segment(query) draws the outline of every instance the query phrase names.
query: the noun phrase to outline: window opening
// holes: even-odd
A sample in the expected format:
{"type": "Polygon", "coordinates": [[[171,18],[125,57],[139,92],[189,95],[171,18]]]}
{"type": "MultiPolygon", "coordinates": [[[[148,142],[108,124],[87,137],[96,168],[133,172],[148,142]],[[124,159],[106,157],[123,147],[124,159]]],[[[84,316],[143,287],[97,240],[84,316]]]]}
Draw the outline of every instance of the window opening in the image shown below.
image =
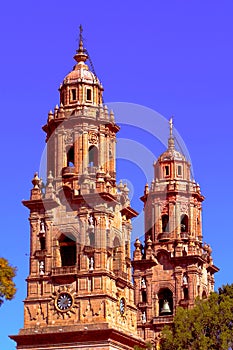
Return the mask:
{"type": "Polygon", "coordinates": [[[184,300],[188,300],[189,298],[188,288],[186,286],[183,290],[184,296],[184,300]]]}
{"type": "Polygon", "coordinates": [[[95,233],[94,232],[90,232],[89,234],[90,246],[93,247],[95,246],[95,233]]]}
{"type": "Polygon", "coordinates": [[[147,294],[146,290],[142,290],[142,301],[143,303],[147,303],[147,294]]]}
{"type": "Polygon", "coordinates": [[[41,236],[43,237],[40,237],[40,248],[41,250],[45,250],[45,237],[41,236]]]}
{"type": "Polygon", "coordinates": [[[72,266],[76,264],[76,243],[75,239],[72,235],[69,237],[65,235],[62,235],[59,241],[60,249],[61,260],[62,266],[72,266]]]}
{"type": "Polygon", "coordinates": [[[87,101],[91,101],[92,99],[92,90],[88,88],[87,87],[86,94],[86,99],[87,101]]]}
{"type": "Polygon", "coordinates": [[[89,147],[89,164],[90,168],[92,166],[98,166],[98,151],[97,147],[92,145],[92,146],[89,147]]]}
{"type": "Polygon", "coordinates": [[[178,169],[177,170],[178,176],[182,176],[182,166],[180,165],[178,165],[178,169]]]}
{"type": "Polygon", "coordinates": [[[76,89],[71,89],[71,100],[73,101],[77,100],[77,93],[76,89]]]}
{"type": "Polygon", "coordinates": [[[67,154],[67,166],[69,167],[73,167],[74,165],[74,146],[72,146],[69,150],[67,154]]]}
{"type": "Polygon", "coordinates": [[[158,292],[159,304],[159,315],[162,316],[169,315],[173,314],[173,293],[167,288],[160,290],[159,294],[158,292]]]}
{"type": "Polygon", "coordinates": [[[166,215],[162,215],[162,232],[169,232],[169,216],[165,214],[166,215]]]}
{"type": "Polygon", "coordinates": [[[180,220],[181,232],[188,232],[188,216],[186,214],[182,214],[180,220]]]}
{"type": "Polygon", "coordinates": [[[165,167],[165,176],[169,176],[170,172],[170,168],[167,164],[165,167]]]}

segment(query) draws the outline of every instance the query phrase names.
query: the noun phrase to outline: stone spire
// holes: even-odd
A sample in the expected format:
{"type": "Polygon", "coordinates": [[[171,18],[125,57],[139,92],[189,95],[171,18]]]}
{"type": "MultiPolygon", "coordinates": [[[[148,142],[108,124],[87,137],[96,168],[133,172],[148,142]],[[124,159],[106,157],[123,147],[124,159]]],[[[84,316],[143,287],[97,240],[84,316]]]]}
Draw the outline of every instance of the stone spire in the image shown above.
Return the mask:
{"type": "Polygon", "coordinates": [[[76,55],[75,53],[74,59],[79,63],[83,63],[88,59],[88,55],[86,54],[86,50],[83,46],[83,37],[82,32],[83,34],[83,28],[81,24],[80,23],[79,30],[79,47],[77,51],[76,49],[76,55]]]}

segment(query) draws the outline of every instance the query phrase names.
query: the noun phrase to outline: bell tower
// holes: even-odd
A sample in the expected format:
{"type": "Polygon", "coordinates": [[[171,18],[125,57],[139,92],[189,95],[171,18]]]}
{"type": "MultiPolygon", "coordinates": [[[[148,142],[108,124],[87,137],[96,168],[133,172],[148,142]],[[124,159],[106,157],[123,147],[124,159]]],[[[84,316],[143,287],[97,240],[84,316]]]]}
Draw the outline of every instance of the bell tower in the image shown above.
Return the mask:
{"type": "Polygon", "coordinates": [[[173,134],[173,123],[171,118],[170,123],[170,132],[167,149],[154,164],[154,178],[150,186],[145,186],[144,194],[141,199],[144,203],[145,225],[145,241],[143,245],[138,238],[135,243],[135,248],[133,260],[135,291],[135,302],[138,309],[138,325],[139,333],[144,339],[159,343],[159,333],[164,325],[172,322],[177,306],[188,308],[194,306],[195,297],[206,298],[214,287],[214,273],[219,270],[213,263],[210,245],[203,244],[202,225],[202,203],[204,199],[199,186],[191,177],[190,164],[182,154],[175,149],[175,140],[173,134]]]}
{"type": "Polygon", "coordinates": [[[134,288],[132,282],[130,253],[131,219],[138,214],[130,207],[127,185],[116,185],[115,153],[116,135],[120,127],[114,122],[114,114],[103,105],[103,87],[96,75],[87,64],[89,56],[83,45],[82,28],[80,27],[79,47],[74,57],[76,62],[74,68],[65,78],[59,89],[61,103],[48,113],[47,123],[42,127],[46,134],[47,152],[47,181],[44,185],[37,172],[32,181],[33,186],[29,200],[22,202],[30,210],[30,271],[27,280],[27,296],[24,302],[24,326],[17,335],[10,337],[17,342],[17,349],[100,349],[108,350],[133,349],[135,345],[143,346],[144,342],[137,334],[137,311],[134,301],[134,288]]]}

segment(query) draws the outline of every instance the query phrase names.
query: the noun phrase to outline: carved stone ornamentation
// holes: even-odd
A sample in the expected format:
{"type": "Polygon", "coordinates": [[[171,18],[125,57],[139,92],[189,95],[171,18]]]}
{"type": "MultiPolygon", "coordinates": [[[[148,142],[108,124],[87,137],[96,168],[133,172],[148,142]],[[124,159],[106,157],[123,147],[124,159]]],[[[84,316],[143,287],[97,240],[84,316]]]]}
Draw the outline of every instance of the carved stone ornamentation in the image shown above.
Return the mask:
{"type": "Polygon", "coordinates": [[[37,304],[39,305],[30,305],[26,306],[27,313],[29,317],[30,321],[44,321],[46,318],[47,311],[46,310],[46,305],[41,303],[37,304]]]}
{"type": "Polygon", "coordinates": [[[189,208],[189,207],[188,203],[182,203],[180,207],[180,209],[181,213],[186,214],[187,216],[189,208]]]}
{"type": "Polygon", "coordinates": [[[65,134],[65,142],[66,146],[68,144],[73,144],[74,137],[73,132],[72,130],[67,130],[65,134]]]}
{"type": "Polygon", "coordinates": [[[98,135],[94,132],[90,132],[89,135],[89,143],[92,144],[97,144],[98,142],[98,135]]]}
{"type": "Polygon", "coordinates": [[[167,213],[168,209],[168,203],[165,199],[164,201],[160,201],[159,203],[160,207],[160,213],[164,213],[163,214],[167,213]]]}

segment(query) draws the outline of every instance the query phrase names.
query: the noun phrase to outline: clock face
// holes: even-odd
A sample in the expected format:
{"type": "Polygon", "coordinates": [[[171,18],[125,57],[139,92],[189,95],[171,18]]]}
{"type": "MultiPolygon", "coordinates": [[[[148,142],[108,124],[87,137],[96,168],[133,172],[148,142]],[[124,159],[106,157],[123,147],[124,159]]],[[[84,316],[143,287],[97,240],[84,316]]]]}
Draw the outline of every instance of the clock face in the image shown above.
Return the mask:
{"type": "Polygon", "coordinates": [[[57,308],[61,311],[65,311],[71,308],[73,301],[72,296],[68,293],[67,293],[63,292],[65,293],[60,293],[57,298],[56,303],[57,308]]]}
{"type": "Polygon", "coordinates": [[[122,316],[125,312],[125,300],[126,299],[122,298],[120,300],[120,313],[122,316]]]}

